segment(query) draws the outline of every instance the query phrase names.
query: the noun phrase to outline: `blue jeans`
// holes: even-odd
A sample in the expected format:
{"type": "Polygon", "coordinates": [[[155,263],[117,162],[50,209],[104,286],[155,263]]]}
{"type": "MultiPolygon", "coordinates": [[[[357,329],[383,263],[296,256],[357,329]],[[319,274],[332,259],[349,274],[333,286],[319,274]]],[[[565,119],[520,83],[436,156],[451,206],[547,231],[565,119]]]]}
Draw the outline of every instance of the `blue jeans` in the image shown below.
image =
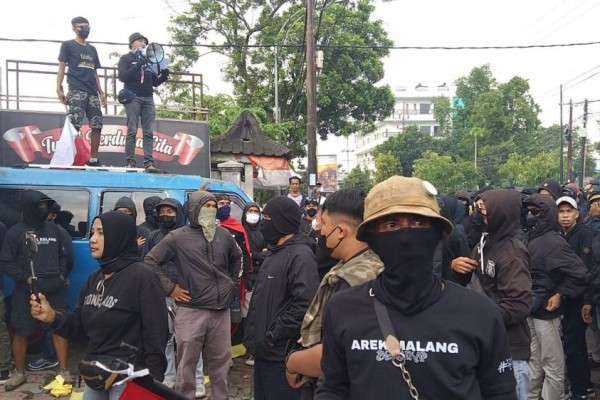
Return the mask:
{"type": "Polygon", "coordinates": [[[517,400],[528,400],[529,384],[529,370],[528,361],[520,360],[513,360],[513,370],[516,382],[517,400]]]}
{"type": "Polygon", "coordinates": [[[133,161],[135,157],[136,137],[140,119],[143,132],[143,141],[144,163],[153,161],[153,125],[155,118],[155,105],[152,97],[136,97],[129,103],[125,104],[125,109],[127,117],[127,133],[125,150],[126,154],[126,160],[133,161]]]}

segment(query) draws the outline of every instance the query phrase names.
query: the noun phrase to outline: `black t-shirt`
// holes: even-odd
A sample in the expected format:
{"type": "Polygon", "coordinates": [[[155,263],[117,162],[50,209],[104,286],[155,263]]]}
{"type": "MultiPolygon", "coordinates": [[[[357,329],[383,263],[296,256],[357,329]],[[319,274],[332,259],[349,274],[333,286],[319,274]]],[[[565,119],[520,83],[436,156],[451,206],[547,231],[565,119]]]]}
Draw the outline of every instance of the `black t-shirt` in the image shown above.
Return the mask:
{"type": "Polygon", "coordinates": [[[96,76],[96,69],[101,67],[96,48],[89,44],[82,45],[74,40],[62,42],[59,55],[59,61],[64,62],[68,66],[67,77],[67,82],[70,90],[78,90],[87,92],[93,95],[97,95],[98,91],[96,76]]]}
{"type": "MultiPolygon", "coordinates": [[[[394,309],[387,307],[393,326],[407,359],[406,364],[421,398],[429,399],[516,400],[515,384],[509,347],[503,321],[498,308],[487,298],[473,291],[447,282],[440,300],[416,315],[405,315],[394,309]]],[[[400,369],[392,365],[374,309],[373,299],[369,294],[370,282],[363,285],[340,291],[333,295],[326,308],[323,332],[323,353],[322,368],[324,375],[324,382],[318,390],[316,400],[362,400],[366,399],[391,400],[411,399],[400,369]]]]}

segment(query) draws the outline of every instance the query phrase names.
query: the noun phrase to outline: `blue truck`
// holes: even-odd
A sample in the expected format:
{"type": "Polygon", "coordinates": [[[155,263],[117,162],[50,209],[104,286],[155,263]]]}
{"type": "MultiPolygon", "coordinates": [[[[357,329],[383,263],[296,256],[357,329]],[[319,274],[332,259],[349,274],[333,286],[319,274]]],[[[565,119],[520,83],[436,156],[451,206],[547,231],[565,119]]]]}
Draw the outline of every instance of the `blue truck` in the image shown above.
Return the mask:
{"type": "MultiPolygon", "coordinates": [[[[20,208],[19,201],[21,192],[26,189],[34,189],[42,192],[57,202],[63,210],[68,211],[73,215],[69,230],[73,239],[74,265],[69,277],[70,283],[67,300],[69,306],[73,307],[77,300],[81,286],[98,266],[96,261],[91,256],[89,248],[89,229],[94,218],[103,212],[113,209],[115,203],[122,196],[129,196],[138,208],[138,225],[144,221],[143,200],[150,196],[168,197],[177,199],[183,204],[191,193],[203,186],[215,194],[228,194],[232,201],[232,216],[240,219],[244,207],[251,199],[235,184],[192,175],[150,174],[133,169],[117,168],[55,168],[44,165],[13,168],[0,166],[0,219],[9,227],[20,219],[20,208]]],[[[6,295],[10,294],[14,285],[9,278],[5,278],[4,290],[6,295]]]]}

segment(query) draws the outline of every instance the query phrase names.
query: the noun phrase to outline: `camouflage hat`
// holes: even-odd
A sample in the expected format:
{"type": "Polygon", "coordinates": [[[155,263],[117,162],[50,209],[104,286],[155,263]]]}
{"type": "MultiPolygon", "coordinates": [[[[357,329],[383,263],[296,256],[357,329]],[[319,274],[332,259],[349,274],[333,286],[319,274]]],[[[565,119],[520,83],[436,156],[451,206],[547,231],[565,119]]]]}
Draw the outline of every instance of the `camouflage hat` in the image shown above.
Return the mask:
{"type": "Polygon", "coordinates": [[[364,220],[358,229],[357,236],[359,240],[364,240],[365,229],[371,222],[384,216],[401,213],[418,215],[434,219],[442,223],[445,231],[449,233],[453,230],[453,226],[450,221],[441,216],[439,206],[436,197],[438,193],[435,187],[430,183],[419,178],[409,177],[394,176],[374,186],[368,194],[365,201],[364,220]]]}

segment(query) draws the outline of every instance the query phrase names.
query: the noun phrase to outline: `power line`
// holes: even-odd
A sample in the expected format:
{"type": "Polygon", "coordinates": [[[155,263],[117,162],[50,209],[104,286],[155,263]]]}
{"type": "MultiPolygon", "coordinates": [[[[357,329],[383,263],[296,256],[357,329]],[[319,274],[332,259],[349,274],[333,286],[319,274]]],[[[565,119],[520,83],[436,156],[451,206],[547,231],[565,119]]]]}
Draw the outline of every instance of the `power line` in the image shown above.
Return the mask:
{"type": "MultiPolygon", "coordinates": [[[[551,44],[508,45],[474,46],[444,46],[440,45],[432,46],[383,46],[361,45],[343,45],[317,44],[317,48],[326,49],[374,49],[397,50],[507,50],[530,49],[559,48],[588,46],[599,45],[600,41],[590,41],[586,42],[559,43],[551,44]]],[[[303,44],[208,44],[160,43],[163,47],[178,48],[183,48],[200,47],[221,49],[230,48],[302,48],[303,44]]],[[[55,43],[61,43],[65,40],[24,38],[10,38],[0,37],[0,42],[55,43]]],[[[88,43],[99,45],[128,46],[128,43],[107,41],[91,41],[88,43]]]]}

